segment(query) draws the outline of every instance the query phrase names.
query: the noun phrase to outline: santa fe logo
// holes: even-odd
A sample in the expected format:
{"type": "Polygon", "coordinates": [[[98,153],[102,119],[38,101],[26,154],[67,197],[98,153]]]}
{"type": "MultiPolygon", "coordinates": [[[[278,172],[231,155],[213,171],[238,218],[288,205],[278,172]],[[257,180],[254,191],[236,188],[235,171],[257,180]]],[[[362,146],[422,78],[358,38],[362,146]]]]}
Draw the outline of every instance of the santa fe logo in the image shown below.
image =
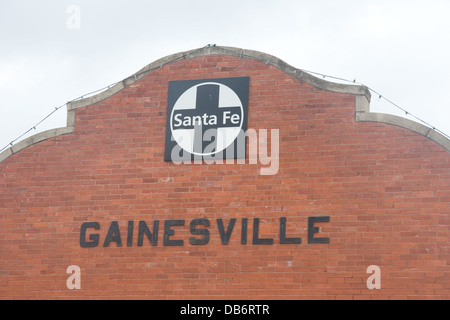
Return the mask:
{"type": "Polygon", "coordinates": [[[173,81],[169,83],[168,115],[167,122],[165,160],[170,161],[206,159],[227,159],[245,156],[245,138],[239,139],[247,129],[249,82],[248,76],[240,78],[232,78],[199,80],[173,81]]]}

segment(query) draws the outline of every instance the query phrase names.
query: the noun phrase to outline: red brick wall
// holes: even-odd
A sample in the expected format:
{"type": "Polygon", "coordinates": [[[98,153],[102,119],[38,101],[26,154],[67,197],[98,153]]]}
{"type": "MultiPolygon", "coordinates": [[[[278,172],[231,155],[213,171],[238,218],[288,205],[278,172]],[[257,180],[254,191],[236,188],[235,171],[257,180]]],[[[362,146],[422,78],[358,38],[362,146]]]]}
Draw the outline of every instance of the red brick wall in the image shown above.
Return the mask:
{"type": "Polygon", "coordinates": [[[44,141],[9,157],[0,164],[0,298],[41,299],[67,298],[222,299],[327,299],[450,298],[449,253],[450,154],[435,143],[406,129],[379,123],[355,123],[355,96],[324,91],[294,78],[269,64],[252,59],[217,55],[210,55],[171,63],[150,73],[137,82],[102,102],[76,110],[75,133],[44,141]],[[275,176],[263,176],[258,173],[263,165],[176,165],[163,161],[168,85],[171,80],[250,76],[249,129],[280,129],[280,168],[275,176]],[[210,221],[210,240],[207,245],[197,246],[189,244],[191,220],[204,218],[210,221]],[[88,235],[99,234],[99,246],[92,248],[80,248],[80,227],[86,222],[98,222],[101,227],[98,231],[90,229],[88,235]],[[152,246],[145,236],[141,248],[137,244],[139,221],[145,221],[152,232],[154,220],[159,220],[158,246],[152,246]],[[330,238],[329,244],[308,244],[308,217],[330,217],[330,222],[315,224],[321,231],[314,236],[330,238]],[[185,227],[173,227],[175,234],[171,239],[184,240],[184,246],[163,246],[164,221],[185,219],[185,227]],[[67,269],[71,264],[81,267],[81,290],[69,290],[66,285],[67,269]],[[368,290],[366,283],[368,278],[367,267],[377,265],[381,270],[381,290],[368,290]],[[228,245],[222,244],[216,219],[222,219],[226,228],[232,218],[238,219],[228,245]],[[118,221],[123,247],[113,242],[106,248],[103,244],[112,221],[118,221]],[[274,245],[253,245],[252,241],[254,217],[260,219],[260,238],[274,238],[274,245]],[[287,217],[287,237],[301,237],[301,244],[280,244],[280,217],[287,217]],[[248,242],[241,245],[241,221],[248,218],[248,242]],[[128,221],[135,221],[131,246],[127,246],[128,221]]]}

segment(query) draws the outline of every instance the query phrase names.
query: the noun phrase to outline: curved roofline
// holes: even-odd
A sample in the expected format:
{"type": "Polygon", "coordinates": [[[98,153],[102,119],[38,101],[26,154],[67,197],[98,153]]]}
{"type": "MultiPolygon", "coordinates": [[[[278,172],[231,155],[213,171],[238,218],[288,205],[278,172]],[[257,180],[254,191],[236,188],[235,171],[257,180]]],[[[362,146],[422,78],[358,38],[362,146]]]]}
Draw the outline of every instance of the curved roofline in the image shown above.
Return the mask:
{"type": "Polygon", "coordinates": [[[264,62],[273,66],[279,69],[292,77],[324,90],[338,93],[351,94],[357,96],[355,111],[355,118],[357,122],[375,122],[384,123],[408,129],[421,135],[435,142],[446,150],[450,152],[450,140],[441,134],[426,126],[408,119],[388,114],[371,113],[370,108],[371,92],[366,86],[356,85],[351,85],[336,83],[321,79],[294,67],[274,56],[257,51],[238,48],[212,45],[184,52],[181,52],[164,57],[151,63],[134,74],[127,78],[117,83],[109,89],[90,97],[81,100],[71,101],[67,103],[67,127],[50,130],[34,135],[16,144],[0,153],[0,164],[12,155],[26,148],[45,140],[72,133],[75,131],[75,110],[84,107],[97,103],[108,98],[138,81],[149,73],[166,65],[176,61],[193,59],[199,57],[210,55],[221,55],[248,58],[264,62]]]}
{"type": "Polygon", "coordinates": [[[321,89],[332,92],[343,93],[358,95],[365,95],[370,102],[371,94],[367,87],[358,85],[349,85],[330,82],[316,77],[299,69],[295,68],[276,57],[268,54],[256,51],[231,47],[215,46],[208,45],[208,46],[184,52],[181,52],[167,56],[149,64],[136,73],[118,83],[111,88],[105,91],[91,97],[76,101],[69,102],[68,106],[68,110],[72,110],[90,105],[106,99],[110,97],[124,88],[129,86],[136,82],[150,72],[176,61],[193,59],[199,57],[210,55],[219,55],[232,56],[241,58],[244,57],[264,62],[270,64],[291,76],[321,89]]]}

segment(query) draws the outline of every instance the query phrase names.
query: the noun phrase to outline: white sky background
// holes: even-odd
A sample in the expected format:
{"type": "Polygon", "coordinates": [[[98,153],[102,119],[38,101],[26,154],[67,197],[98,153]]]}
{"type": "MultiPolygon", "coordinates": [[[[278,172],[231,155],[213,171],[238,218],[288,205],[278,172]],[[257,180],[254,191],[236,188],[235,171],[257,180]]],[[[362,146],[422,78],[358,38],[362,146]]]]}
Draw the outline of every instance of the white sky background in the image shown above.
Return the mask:
{"type": "MultiPolygon", "coordinates": [[[[413,0],[318,0],[314,1],[294,0],[230,0],[226,1],[202,0],[163,1],[139,0],[0,0],[0,149],[32,127],[54,109],[71,100],[126,78],[153,61],[173,53],[195,49],[210,44],[257,50],[276,56],[294,67],[358,81],[367,85],[408,111],[450,135],[450,0],[417,1],[413,0]],[[80,29],[68,29],[67,22],[71,15],[67,11],[72,4],[80,8],[80,29]]],[[[64,126],[66,122],[65,106],[31,133],[64,126]]],[[[393,106],[372,95],[371,111],[406,116],[393,106]]]]}

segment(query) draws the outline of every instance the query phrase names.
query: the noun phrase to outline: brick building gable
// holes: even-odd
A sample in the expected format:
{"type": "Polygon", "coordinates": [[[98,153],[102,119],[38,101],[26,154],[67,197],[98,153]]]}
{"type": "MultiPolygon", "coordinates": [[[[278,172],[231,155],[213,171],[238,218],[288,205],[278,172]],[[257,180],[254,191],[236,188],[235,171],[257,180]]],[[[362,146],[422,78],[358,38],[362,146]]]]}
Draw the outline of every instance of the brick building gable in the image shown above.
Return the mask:
{"type": "Polygon", "coordinates": [[[166,57],[153,63],[101,94],[68,104],[68,126],[34,136],[5,151],[0,157],[0,298],[111,298],[194,299],[207,297],[223,299],[386,298],[449,298],[449,234],[450,168],[449,141],[430,129],[402,118],[369,113],[370,93],[366,87],[334,84],[311,76],[269,55],[248,50],[220,47],[208,47],[166,57]],[[279,129],[279,169],[275,175],[260,175],[265,163],[225,164],[175,164],[164,160],[168,89],[168,81],[221,78],[250,77],[248,127],[257,131],[279,129]],[[81,290],[68,290],[66,269],[72,265],[80,266],[81,290]],[[377,265],[381,270],[381,290],[369,290],[367,267],[377,265]],[[311,239],[329,239],[322,242],[311,239]],[[92,247],[82,246],[83,241],[92,247]]]}

